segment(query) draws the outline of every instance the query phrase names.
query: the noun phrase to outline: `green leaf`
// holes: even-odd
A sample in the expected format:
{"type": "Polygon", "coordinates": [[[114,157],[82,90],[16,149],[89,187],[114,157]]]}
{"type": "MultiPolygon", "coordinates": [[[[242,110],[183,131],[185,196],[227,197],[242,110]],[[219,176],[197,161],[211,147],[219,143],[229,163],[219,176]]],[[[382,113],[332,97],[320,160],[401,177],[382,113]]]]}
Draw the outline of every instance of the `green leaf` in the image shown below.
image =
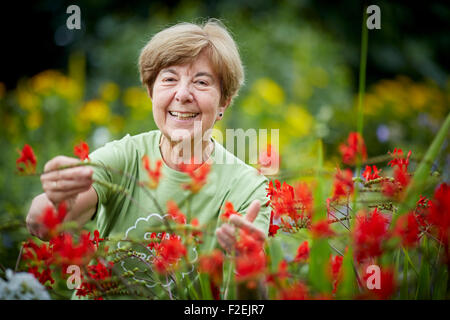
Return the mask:
{"type": "Polygon", "coordinates": [[[447,266],[443,265],[441,265],[437,273],[435,281],[433,288],[433,293],[432,298],[435,300],[441,300],[446,299],[447,290],[448,276],[448,271],[447,266]]]}
{"type": "Polygon", "coordinates": [[[313,239],[310,251],[309,280],[311,284],[314,289],[321,293],[331,293],[331,284],[329,272],[328,268],[329,266],[329,261],[331,252],[328,243],[327,239],[313,239]]]}
{"type": "Polygon", "coordinates": [[[275,237],[274,238],[270,238],[268,241],[268,255],[270,258],[270,263],[271,261],[270,268],[271,272],[275,272],[277,269],[280,262],[282,261],[283,257],[283,251],[281,245],[281,241],[279,238],[275,237]]]}
{"type": "Polygon", "coordinates": [[[318,139],[317,162],[318,160],[316,169],[317,175],[316,177],[317,185],[314,191],[314,213],[312,217],[313,222],[321,220],[327,219],[326,210],[323,210],[324,203],[326,203],[326,200],[324,196],[324,187],[323,189],[324,184],[322,175],[323,173],[323,145],[322,140],[318,139]]]}
{"type": "Polygon", "coordinates": [[[350,245],[344,255],[342,267],[342,279],[337,288],[337,297],[340,299],[352,299],[358,292],[358,285],[356,277],[355,270],[353,264],[353,250],[350,245]]]}
{"type": "MultiPolygon", "coordinates": [[[[429,299],[431,298],[430,293],[430,274],[431,270],[429,261],[427,261],[426,257],[426,253],[422,257],[421,265],[418,277],[418,283],[416,295],[416,299],[429,299]]],[[[423,238],[423,245],[425,252],[429,251],[427,249],[427,238],[423,238]]]]}
{"type": "Polygon", "coordinates": [[[199,276],[199,281],[201,290],[202,298],[203,299],[207,300],[211,300],[213,299],[209,283],[210,279],[208,274],[200,273],[199,276]]]}
{"type": "Polygon", "coordinates": [[[409,261],[408,263],[409,256],[408,258],[407,253],[405,253],[404,256],[403,273],[403,277],[402,284],[400,290],[400,299],[404,300],[408,299],[408,291],[409,293],[408,284],[408,267],[409,261]]]}

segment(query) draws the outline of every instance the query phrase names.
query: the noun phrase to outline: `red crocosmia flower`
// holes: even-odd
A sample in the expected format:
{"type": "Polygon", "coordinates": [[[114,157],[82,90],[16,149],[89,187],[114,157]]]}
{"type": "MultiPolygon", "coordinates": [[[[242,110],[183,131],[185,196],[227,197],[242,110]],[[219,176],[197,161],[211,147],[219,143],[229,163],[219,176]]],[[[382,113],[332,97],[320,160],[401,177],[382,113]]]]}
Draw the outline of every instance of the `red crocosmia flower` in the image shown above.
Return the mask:
{"type": "Polygon", "coordinates": [[[92,296],[96,300],[103,300],[103,297],[101,295],[102,291],[106,291],[118,286],[118,283],[104,280],[110,280],[112,276],[113,263],[109,261],[106,265],[100,261],[97,261],[97,264],[88,266],[88,279],[82,282],[79,288],[77,288],[76,295],[79,296],[92,296]],[[92,282],[93,279],[96,283],[92,282]],[[96,287],[100,285],[100,288],[96,287]]]}
{"type": "Polygon", "coordinates": [[[33,274],[36,279],[42,284],[45,285],[45,284],[48,280],[50,283],[51,284],[53,284],[55,281],[52,276],[52,270],[49,268],[44,268],[40,273],[37,266],[33,266],[33,267],[28,268],[28,273],[29,273],[33,274]]]}
{"type": "Polygon", "coordinates": [[[333,289],[332,293],[335,294],[337,290],[337,286],[341,280],[342,276],[342,274],[340,271],[342,266],[343,260],[343,256],[338,255],[334,256],[330,255],[330,273],[333,285],[333,289]]]}
{"type": "Polygon", "coordinates": [[[347,145],[342,143],[339,147],[339,150],[342,155],[342,160],[344,164],[352,165],[356,163],[358,156],[364,162],[367,158],[367,152],[366,147],[364,141],[362,137],[359,133],[355,132],[351,132],[348,137],[347,141],[347,145]]]}
{"type": "Polygon", "coordinates": [[[396,147],[392,153],[388,152],[393,158],[392,160],[388,162],[388,166],[389,165],[393,168],[396,166],[401,169],[406,170],[409,164],[409,160],[412,152],[410,150],[408,153],[406,158],[404,158],[402,149],[398,149],[396,147]]]}
{"type": "Polygon", "coordinates": [[[268,187],[266,190],[267,191],[267,195],[271,201],[273,196],[274,195],[278,192],[276,191],[281,188],[281,184],[279,180],[275,180],[275,188],[272,181],[269,182],[268,187]]]}
{"type": "Polygon", "coordinates": [[[421,228],[426,228],[429,224],[428,218],[429,212],[429,208],[430,208],[432,204],[430,200],[425,197],[421,195],[420,194],[420,198],[418,202],[414,211],[415,216],[421,228]]]}
{"type": "Polygon", "coordinates": [[[89,147],[87,143],[83,141],[74,147],[74,154],[79,157],[82,161],[86,159],[89,160],[89,147]]]}
{"type": "Polygon", "coordinates": [[[157,160],[155,165],[155,169],[151,169],[149,156],[145,155],[144,155],[142,159],[142,162],[144,166],[144,168],[147,172],[150,180],[147,184],[147,186],[151,189],[156,189],[159,183],[159,181],[161,177],[161,172],[162,162],[161,160],[157,160]]]}
{"type": "Polygon", "coordinates": [[[307,286],[303,283],[299,281],[294,284],[286,288],[281,289],[281,290],[278,296],[278,300],[307,300],[309,299],[307,286]]]}
{"type": "Polygon", "coordinates": [[[409,184],[410,180],[410,177],[406,170],[399,167],[397,167],[394,171],[394,178],[397,183],[402,187],[404,188],[405,187],[409,184]]]}
{"type": "Polygon", "coordinates": [[[169,217],[175,221],[177,223],[182,224],[186,224],[186,217],[181,211],[177,205],[173,200],[170,200],[167,202],[167,206],[169,217]]]}
{"type": "Polygon", "coordinates": [[[200,165],[196,165],[193,157],[190,164],[180,163],[179,167],[182,172],[186,173],[190,176],[192,180],[189,184],[184,184],[183,187],[184,189],[189,190],[193,193],[198,193],[201,189],[207,182],[207,178],[211,168],[211,165],[207,162],[200,165]]]}
{"type": "Polygon", "coordinates": [[[346,169],[342,171],[338,169],[337,168],[337,172],[335,176],[333,188],[333,192],[332,201],[334,201],[342,197],[347,197],[353,194],[354,189],[353,176],[352,172],[350,169],[346,169]]]}
{"type": "Polygon", "coordinates": [[[353,236],[355,245],[355,255],[358,262],[362,262],[367,258],[380,256],[382,253],[382,241],[388,238],[387,229],[389,221],[375,208],[371,214],[359,214],[357,217],[353,236]]]}
{"type": "Polygon", "coordinates": [[[304,225],[308,223],[312,213],[312,194],[307,185],[303,183],[298,184],[295,188],[284,181],[282,185],[279,181],[275,179],[275,187],[271,180],[267,189],[267,195],[270,199],[270,204],[273,210],[273,217],[276,219],[280,218],[284,230],[292,229],[293,226],[288,226],[292,223],[298,227],[304,227],[304,225]]]}
{"type": "Polygon", "coordinates": [[[295,258],[294,259],[295,262],[300,262],[307,261],[307,260],[309,257],[309,251],[310,253],[309,245],[307,241],[303,241],[305,242],[301,243],[297,250],[297,253],[295,258]]]}
{"type": "Polygon", "coordinates": [[[383,181],[381,185],[383,194],[388,197],[392,197],[396,198],[401,199],[402,195],[402,190],[405,190],[408,185],[410,181],[410,177],[406,170],[406,167],[396,167],[394,170],[394,181],[387,180],[383,181]]]}
{"type": "Polygon", "coordinates": [[[365,170],[362,174],[366,181],[369,181],[374,180],[380,178],[379,174],[378,176],[379,171],[377,167],[374,165],[373,164],[372,168],[369,166],[367,166],[366,165],[365,170]],[[373,169],[373,174],[372,172],[373,169]]]}
{"type": "Polygon", "coordinates": [[[310,226],[310,230],[313,237],[314,238],[320,238],[331,237],[335,235],[335,233],[330,227],[330,226],[329,222],[325,220],[321,220],[314,223],[310,226]]]}
{"type": "Polygon", "coordinates": [[[165,274],[175,268],[178,261],[187,254],[187,250],[180,238],[176,235],[171,235],[169,239],[163,238],[159,245],[157,249],[157,253],[154,262],[157,272],[165,274]]]}
{"type": "Polygon", "coordinates": [[[16,166],[19,171],[26,174],[34,174],[36,170],[37,160],[33,150],[28,144],[25,144],[22,150],[23,151],[19,151],[20,156],[16,161],[16,166]]]}
{"type": "Polygon", "coordinates": [[[271,212],[269,228],[268,235],[272,237],[274,237],[275,236],[277,232],[280,227],[277,225],[273,224],[273,218],[274,214],[273,209],[271,212]]]}
{"type": "Polygon", "coordinates": [[[150,236],[150,241],[152,241],[148,244],[147,245],[148,248],[158,250],[160,242],[164,238],[166,234],[165,232],[157,234],[156,232],[152,232],[150,236]]]}
{"type": "Polygon", "coordinates": [[[96,248],[88,232],[82,231],[79,238],[78,243],[74,243],[73,239],[71,234],[67,233],[60,234],[60,235],[51,239],[50,242],[53,247],[54,256],[63,267],[63,269],[67,266],[73,264],[78,265],[82,265],[87,263],[90,261],[96,250],[96,248]]]}
{"type": "Polygon", "coordinates": [[[311,218],[313,209],[313,195],[311,190],[307,183],[302,182],[304,183],[298,183],[298,184],[294,186],[294,192],[296,201],[301,204],[303,210],[306,215],[310,218],[311,218]]]}
{"type": "MultiPolygon", "coordinates": [[[[104,241],[105,240],[104,238],[100,238],[100,235],[98,230],[94,230],[94,236],[92,240],[91,240],[93,244],[97,249],[98,247],[100,242],[104,241]]],[[[88,234],[90,238],[90,231],[88,234]]]]}
{"type": "Polygon", "coordinates": [[[23,252],[22,257],[28,267],[28,272],[33,274],[36,278],[41,284],[45,285],[47,281],[50,281],[50,285],[54,283],[54,279],[52,277],[52,271],[50,267],[54,261],[53,252],[51,246],[45,243],[38,245],[30,239],[23,246],[23,252]]]}
{"type": "MultiPolygon", "coordinates": [[[[202,238],[203,232],[199,230],[193,230],[192,232],[192,236],[195,238],[198,243],[202,243],[201,236],[202,238]]],[[[199,222],[197,218],[193,218],[195,219],[192,219],[191,224],[193,227],[197,227],[198,228],[200,226],[199,222]]]]}
{"type": "Polygon", "coordinates": [[[220,250],[216,249],[209,254],[200,256],[199,261],[199,272],[201,272],[209,274],[210,278],[215,284],[220,284],[222,281],[223,269],[223,264],[224,258],[223,254],[220,250]]]}
{"type": "Polygon", "coordinates": [[[228,220],[231,216],[235,214],[240,216],[242,215],[238,212],[236,212],[232,203],[228,201],[225,202],[224,211],[221,216],[221,220],[224,221],[228,221],[228,220]]]}
{"type": "Polygon", "coordinates": [[[271,156],[273,151],[272,148],[271,144],[267,144],[267,149],[261,152],[260,153],[258,159],[258,164],[265,167],[270,167],[271,163],[271,156]]]}
{"type": "Polygon", "coordinates": [[[55,212],[54,208],[51,206],[47,206],[44,210],[44,212],[41,218],[43,223],[48,229],[50,233],[51,234],[55,232],[56,232],[57,227],[62,223],[66,215],[67,211],[67,207],[65,201],[64,201],[59,204],[58,208],[58,212],[55,212]]]}
{"type": "Polygon", "coordinates": [[[49,265],[52,261],[53,256],[52,255],[52,251],[50,246],[43,242],[40,246],[35,243],[30,238],[23,246],[23,254],[22,256],[24,260],[39,261],[44,262],[49,265]]]}
{"type": "Polygon", "coordinates": [[[408,214],[400,216],[396,222],[396,226],[394,230],[394,234],[398,236],[402,239],[402,245],[406,247],[413,247],[417,245],[419,240],[420,231],[418,222],[413,212],[408,213],[408,214]]]}
{"type": "Polygon", "coordinates": [[[266,259],[263,248],[264,242],[254,237],[254,235],[244,229],[240,229],[239,238],[235,245],[236,249],[236,281],[245,281],[253,279],[260,276],[264,273],[266,263],[266,259]]]}
{"type": "MultiPolygon", "coordinates": [[[[450,238],[450,187],[447,183],[443,183],[438,186],[435,192],[429,210],[429,215],[428,220],[434,227],[437,231],[438,236],[439,240],[443,243],[446,248],[447,253],[449,254],[450,238]]],[[[446,258],[450,259],[450,256],[446,258]]]]}
{"type": "Polygon", "coordinates": [[[267,275],[266,280],[267,283],[275,284],[278,282],[288,278],[292,276],[291,275],[288,271],[288,265],[287,261],[283,259],[278,265],[278,269],[275,273],[271,273],[267,275]]]}
{"type": "Polygon", "coordinates": [[[271,168],[275,169],[279,168],[280,162],[280,157],[278,153],[276,152],[274,147],[270,144],[268,144],[266,150],[262,151],[259,153],[258,162],[258,167],[259,172],[264,173],[264,169],[269,168],[267,169],[271,168]]]}

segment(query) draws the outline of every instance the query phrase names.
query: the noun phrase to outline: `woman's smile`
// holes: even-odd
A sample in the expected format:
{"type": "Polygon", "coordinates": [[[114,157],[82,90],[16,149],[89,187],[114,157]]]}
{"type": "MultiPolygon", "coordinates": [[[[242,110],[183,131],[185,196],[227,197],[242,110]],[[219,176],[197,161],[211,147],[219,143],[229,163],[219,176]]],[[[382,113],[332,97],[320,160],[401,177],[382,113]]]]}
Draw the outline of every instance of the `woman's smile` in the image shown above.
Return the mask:
{"type": "Polygon", "coordinates": [[[168,118],[176,122],[185,123],[192,123],[196,121],[200,120],[200,113],[190,112],[170,111],[168,111],[168,118]]]}

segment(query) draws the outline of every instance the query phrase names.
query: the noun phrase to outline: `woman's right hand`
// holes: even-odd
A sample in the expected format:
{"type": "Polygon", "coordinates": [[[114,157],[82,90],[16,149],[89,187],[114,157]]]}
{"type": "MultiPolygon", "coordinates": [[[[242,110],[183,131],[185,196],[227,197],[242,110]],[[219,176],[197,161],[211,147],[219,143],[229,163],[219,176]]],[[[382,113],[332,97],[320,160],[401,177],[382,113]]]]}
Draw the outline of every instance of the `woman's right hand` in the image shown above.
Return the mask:
{"type": "Polygon", "coordinates": [[[93,172],[92,168],[85,166],[79,166],[65,169],[57,170],[59,167],[73,165],[80,163],[80,159],[63,156],[57,156],[46,163],[44,170],[44,174],[41,175],[41,180],[42,186],[49,201],[51,201],[55,208],[63,201],[65,201],[67,206],[67,211],[70,211],[73,206],[78,195],[83,192],[88,191],[93,182],[92,178],[93,172]]]}

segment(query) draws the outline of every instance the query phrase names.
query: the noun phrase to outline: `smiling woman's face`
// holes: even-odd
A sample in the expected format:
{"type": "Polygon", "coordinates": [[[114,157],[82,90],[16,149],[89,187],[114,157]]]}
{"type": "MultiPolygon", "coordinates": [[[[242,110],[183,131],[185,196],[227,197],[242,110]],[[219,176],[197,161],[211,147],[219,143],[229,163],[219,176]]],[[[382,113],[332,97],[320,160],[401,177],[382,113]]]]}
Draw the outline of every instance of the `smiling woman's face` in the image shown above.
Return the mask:
{"type": "Polygon", "coordinates": [[[214,71],[207,55],[201,54],[195,61],[189,64],[172,66],[162,69],[155,80],[152,93],[153,113],[154,119],[157,126],[164,135],[171,140],[173,140],[174,134],[179,137],[179,132],[183,130],[183,139],[194,137],[194,122],[197,128],[201,128],[202,137],[207,130],[213,127],[216,119],[220,119],[219,112],[224,112],[227,106],[220,106],[221,94],[221,89],[219,77],[214,71]]]}

